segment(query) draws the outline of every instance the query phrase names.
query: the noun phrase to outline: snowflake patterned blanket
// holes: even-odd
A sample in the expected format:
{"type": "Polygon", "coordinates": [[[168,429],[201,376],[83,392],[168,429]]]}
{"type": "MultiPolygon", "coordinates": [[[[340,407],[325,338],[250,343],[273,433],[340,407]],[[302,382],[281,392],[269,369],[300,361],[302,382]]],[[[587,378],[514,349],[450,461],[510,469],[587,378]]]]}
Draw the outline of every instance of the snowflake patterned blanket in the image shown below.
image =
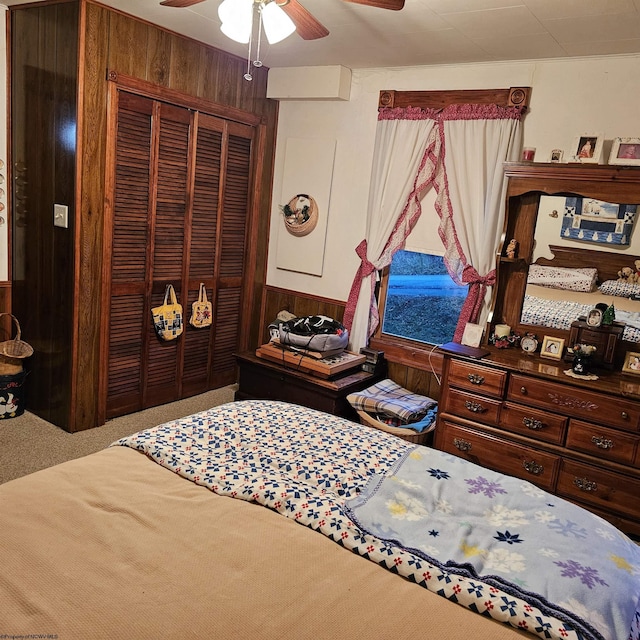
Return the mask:
{"type": "Polygon", "coordinates": [[[522,493],[530,505],[535,499],[540,507],[534,514],[511,502],[514,492],[509,478],[361,425],[317,411],[285,403],[268,401],[233,402],[146,430],[113,443],[137,449],[170,470],[221,495],[256,502],[323,534],[350,550],[458,604],[544,639],[640,640],[640,616],[637,612],[639,562],[629,540],[595,516],[588,524],[568,511],[569,505],[530,487],[522,493]],[[385,522],[373,515],[374,522],[367,525],[365,511],[386,493],[386,479],[407,493],[415,481],[403,476],[414,463],[421,467],[420,482],[426,486],[409,509],[424,515],[420,523],[430,542],[448,540],[444,522],[447,518],[468,532],[461,543],[454,544],[437,560],[432,547],[411,539],[404,543],[396,539],[397,515],[408,506],[386,511],[385,522]],[[536,596],[530,576],[519,568],[531,562],[530,555],[516,561],[513,550],[527,544],[541,548],[536,563],[547,562],[557,571],[548,575],[548,582],[567,581],[555,604],[551,603],[556,594],[545,591],[536,596]],[[494,546],[476,536],[475,508],[480,499],[494,502],[494,546]],[[466,548],[465,564],[476,554],[485,564],[478,570],[446,561],[460,557],[456,547],[466,548]],[[463,492],[454,499],[441,492],[454,476],[464,476],[463,492]],[[598,548],[619,571],[606,570],[593,559],[598,548]],[[553,533],[572,542],[564,547],[549,544],[553,533]],[[530,536],[523,520],[535,521],[540,527],[530,536]],[[573,553],[577,546],[585,547],[585,553],[573,553]],[[446,514],[448,502],[457,511],[446,514]],[[484,577],[485,567],[493,575],[484,577]]]}
{"type": "Polygon", "coordinates": [[[468,578],[471,584],[480,579],[483,592],[487,586],[494,587],[537,606],[541,611],[567,622],[585,638],[627,639],[638,637],[637,623],[640,612],[640,548],[608,522],[525,481],[494,472],[443,452],[420,447],[406,456],[391,476],[373,475],[359,496],[349,501],[347,511],[359,529],[403,548],[453,574],[468,578]]]}

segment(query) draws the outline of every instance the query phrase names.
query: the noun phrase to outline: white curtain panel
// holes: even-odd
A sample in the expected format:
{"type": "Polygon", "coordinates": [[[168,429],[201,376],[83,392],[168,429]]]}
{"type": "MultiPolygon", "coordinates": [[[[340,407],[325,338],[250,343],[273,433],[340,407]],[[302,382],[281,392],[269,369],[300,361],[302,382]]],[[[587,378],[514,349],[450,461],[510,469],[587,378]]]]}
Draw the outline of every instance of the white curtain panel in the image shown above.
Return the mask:
{"type": "Polygon", "coordinates": [[[429,138],[435,127],[434,113],[409,108],[386,110],[382,112],[377,126],[368,209],[366,238],[357,249],[362,261],[359,271],[354,280],[345,316],[345,325],[351,322],[350,339],[351,349],[357,352],[362,347],[367,345],[370,337],[377,326],[379,317],[374,295],[378,271],[389,265],[394,252],[401,246],[420,214],[419,193],[424,189],[417,179],[428,162],[426,150],[429,138]],[[350,311],[355,303],[352,321],[350,311]]]}
{"type": "MultiPolygon", "coordinates": [[[[505,208],[504,195],[506,186],[502,162],[517,159],[521,143],[521,122],[518,111],[483,105],[463,105],[455,110],[448,110],[442,122],[443,143],[441,157],[444,167],[445,188],[439,189],[436,205],[441,218],[439,231],[445,247],[445,262],[452,278],[459,284],[479,282],[490,283],[494,281],[496,253],[503,229],[505,208]],[[465,270],[467,264],[474,268],[465,270]]],[[[459,339],[467,321],[484,324],[488,314],[492,291],[477,283],[481,288],[480,297],[466,315],[462,313],[455,339],[459,339]]]]}

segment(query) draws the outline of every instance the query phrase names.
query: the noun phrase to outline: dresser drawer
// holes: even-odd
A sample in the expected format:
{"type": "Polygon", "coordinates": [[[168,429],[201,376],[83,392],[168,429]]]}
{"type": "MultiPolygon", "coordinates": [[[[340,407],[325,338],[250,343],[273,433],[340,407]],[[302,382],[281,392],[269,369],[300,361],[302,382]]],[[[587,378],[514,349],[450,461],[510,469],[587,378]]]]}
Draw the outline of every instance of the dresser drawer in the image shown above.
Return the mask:
{"type": "Polygon", "coordinates": [[[483,394],[489,396],[502,398],[506,387],[507,373],[504,371],[475,364],[464,361],[451,360],[448,376],[448,384],[455,387],[483,394]]]}
{"type": "Polygon", "coordinates": [[[553,455],[501,440],[492,436],[459,426],[447,421],[443,420],[438,427],[437,436],[437,447],[447,452],[466,459],[476,464],[486,467],[514,476],[528,480],[546,490],[552,491],[560,461],[558,457],[553,455]]]}
{"type": "Polygon", "coordinates": [[[618,397],[595,393],[587,389],[567,386],[518,374],[511,375],[507,397],[511,401],[532,405],[558,412],[573,417],[581,418],[595,422],[601,422],[630,431],[637,431],[640,423],[640,404],[618,397]]]}
{"type": "Polygon", "coordinates": [[[557,493],[569,498],[619,513],[636,521],[640,521],[640,480],[592,467],[587,464],[563,459],[557,485],[557,493]]]}
{"type": "Polygon", "coordinates": [[[588,453],[600,459],[613,461],[618,463],[638,466],[637,453],[640,437],[631,434],[609,429],[592,424],[575,420],[570,420],[566,444],[567,448],[588,453]]]}
{"type": "Polygon", "coordinates": [[[480,422],[484,424],[497,425],[501,406],[500,401],[461,391],[450,389],[445,401],[443,411],[469,420],[480,422]]]}
{"type": "Polygon", "coordinates": [[[542,410],[517,404],[506,402],[502,408],[499,419],[499,426],[509,431],[537,439],[541,441],[562,445],[564,441],[568,418],[559,415],[546,412],[542,410]]]}

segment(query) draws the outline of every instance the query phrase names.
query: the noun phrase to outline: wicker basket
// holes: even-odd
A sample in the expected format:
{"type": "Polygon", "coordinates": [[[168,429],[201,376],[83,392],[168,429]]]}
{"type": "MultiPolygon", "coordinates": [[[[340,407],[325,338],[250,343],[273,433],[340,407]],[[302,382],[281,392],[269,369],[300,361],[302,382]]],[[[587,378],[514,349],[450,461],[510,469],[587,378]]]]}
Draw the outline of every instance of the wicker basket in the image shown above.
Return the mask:
{"type": "Polygon", "coordinates": [[[7,315],[11,317],[16,326],[16,334],[15,338],[0,343],[0,355],[4,356],[11,359],[21,359],[26,358],[32,355],[34,350],[31,345],[21,339],[21,330],[20,325],[16,317],[9,313],[0,313],[0,317],[7,315]]]}
{"type": "Polygon", "coordinates": [[[388,425],[376,419],[365,411],[357,410],[358,415],[362,424],[390,433],[414,444],[426,445],[431,442],[435,425],[435,420],[433,426],[422,432],[417,432],[412,429],[388,425]]]}
{"type": "MultiPolygon", "coordinates": [[[[309,217],[305,222],[299,223],[292,221],[290,222],[286,216],[284,218],[285,226],[288,232],[295,236],[301,237],[309,234],[316,227],[318,220],[318,208],[315,200],[311,196],[307,196],[310,202],[309,217]]],[[[297,200],[299,196],[296,196],[288,202],[288,207],[292,207],[293,203],[297,200]]]]}

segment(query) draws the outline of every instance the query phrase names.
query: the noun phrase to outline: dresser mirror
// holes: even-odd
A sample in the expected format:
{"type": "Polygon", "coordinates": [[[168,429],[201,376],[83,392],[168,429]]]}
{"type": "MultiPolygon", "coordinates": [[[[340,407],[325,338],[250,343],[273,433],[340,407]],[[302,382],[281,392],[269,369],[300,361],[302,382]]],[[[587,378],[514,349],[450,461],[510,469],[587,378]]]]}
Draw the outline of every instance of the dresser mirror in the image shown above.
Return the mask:
{"type": "Polygon", "coordinates": [[[635,293],[640,294],[640,282],[624,291],[618,282],[618,272],[625,267],[636,274],[635,260],[640,260],[640,232],[636,231],[639,221],[629,222],[635,206],[621,208],[617,233],[628,231],[632,242],[624,245],[589,241],[584,237],[608,229],[597,217],[612,218],[612,205],[640,204],[640,172],[639,168],[573,164],[561,165],[553,163],[505,163],[505,174],[508,178],[504,236],[497,258],[497,279],[486,333],[487,337],[493,333],[496,324],[505,324],[521,335],[528,333],[557,336],[568,340],[572,322],[600,303],[615,306],[617,320],[639,324],[637,329],[625,331],[623,342],[630,346],[640,342],[640,301],[630,299],[635,293]],[[595,273],[595,286],[586,291],[577,291],[583,284],[552,282],[557,279],[556,268],[565,270],[568,280],[582,281],[595,273]],[[570,221],[565,219],[565,209],[576,206],[576,198],[580,199],[580,220],[570,221]],[[517,241],[517,251],[515,255],[507,249],[512,239],[517,241]],[[606,282],[608,286],[603,294],[598,287],[606,282]]]}
{"type": "Polygon", "coordinates": [[[589,318],[591,310],[613,305],[616,311],[616,320],[625,323],[624,340],[636,343],[640,341],[640,233],[635,233],[636,206],[623,203],[604,203],[594,199],[569,196],[551,196],[542,194],[540,200],[534,235],[533,253],[529,267],[520,321],[524,325],[533,325],[544,328],[570,330],[571,323],[580,317],[589,318]]]}

